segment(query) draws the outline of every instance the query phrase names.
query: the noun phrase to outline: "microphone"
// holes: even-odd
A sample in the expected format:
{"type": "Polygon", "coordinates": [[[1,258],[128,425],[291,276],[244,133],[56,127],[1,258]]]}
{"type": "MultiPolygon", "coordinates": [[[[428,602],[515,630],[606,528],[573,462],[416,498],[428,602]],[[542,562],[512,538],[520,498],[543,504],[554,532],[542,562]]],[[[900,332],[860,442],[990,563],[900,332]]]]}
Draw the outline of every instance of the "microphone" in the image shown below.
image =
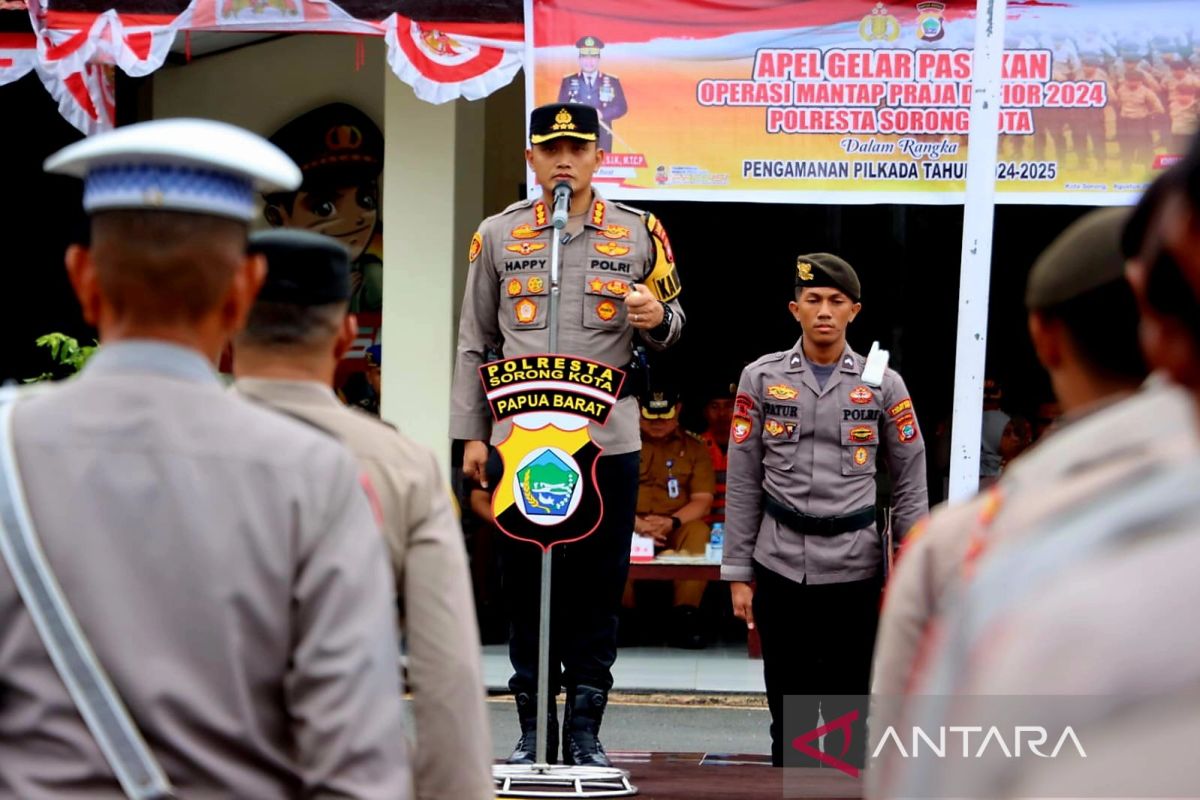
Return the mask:
{"type": "Polygon", "coordinates": [[[553,188],[553,204],[552,225],[557,230],[562,230],[567,223],[570,199],[572,194],[570,184],[566,181],[561,181],[553,188]]]}

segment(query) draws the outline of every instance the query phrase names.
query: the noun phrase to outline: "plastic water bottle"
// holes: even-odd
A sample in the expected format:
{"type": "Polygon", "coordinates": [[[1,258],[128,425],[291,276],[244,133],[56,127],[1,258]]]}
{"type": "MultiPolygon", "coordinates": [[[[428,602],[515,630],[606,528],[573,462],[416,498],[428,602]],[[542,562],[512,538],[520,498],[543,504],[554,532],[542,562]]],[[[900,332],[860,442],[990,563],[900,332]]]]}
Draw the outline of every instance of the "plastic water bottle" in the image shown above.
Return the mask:
{"type": "Polygon", "coordinates": [[[706,547],[706,560],[712,563],[721,563],[723,555],[723,548],[724,528],[723,523],[718,522],[713,524],[709,541],[706,547]]]}

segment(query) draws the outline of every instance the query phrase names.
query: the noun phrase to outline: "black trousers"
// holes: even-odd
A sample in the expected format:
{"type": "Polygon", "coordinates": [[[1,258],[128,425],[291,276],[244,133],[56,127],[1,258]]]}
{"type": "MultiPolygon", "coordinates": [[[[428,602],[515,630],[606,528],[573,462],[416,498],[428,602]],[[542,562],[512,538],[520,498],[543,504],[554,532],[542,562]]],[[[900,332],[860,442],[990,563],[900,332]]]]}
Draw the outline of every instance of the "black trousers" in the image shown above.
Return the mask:
{"type": "MultiPolygon", "coordinates": [[[[826,724],[851,711],[855,705],[826,695],[869,695],[870,673],[879,615],[881,584],[880,578],[829,584],[797,583],[754,562],[756,586],[753,602],[754,619],[761,638],[765,682],[771,718],[772,764],[784,766],[784,754],[795,737],[817,727],[819,711],[826,724]],[[790,701],[786,732],[784,728],[784,696],[804,695],[806,699],[790,701]]],[[[844,760],[859,767],[865,759],[865,714],[852,726],[852,746],[844,760]]],[[[802,753],[788,756],[788,765],[803,761],[802,753]]],[[[831,751],[841,757],[840,734],[831,751]]],[[[820,766],[814,759],[804,766],[820,766]]]]}
{"type": "MultiPolygon", "coordinates": [[[[549,686],[552,698],[564,687],[569,693],[580,684],[608,691],[613,683],[611,668],[616,658],[617,629],[621,598],[628,572],[638,488],[640,452],[600,457],[596,467],[597,482],[604,502],[604,515],[597,529],[583,541],[552,547],[551,625],[549,686]]],[[[513,692],[536,693],[537,679],[542,550],[531,544],[504,537],[501,550],[503,591],[511,622],[509,647],[514,673],[508,685],[513,692]]]]}

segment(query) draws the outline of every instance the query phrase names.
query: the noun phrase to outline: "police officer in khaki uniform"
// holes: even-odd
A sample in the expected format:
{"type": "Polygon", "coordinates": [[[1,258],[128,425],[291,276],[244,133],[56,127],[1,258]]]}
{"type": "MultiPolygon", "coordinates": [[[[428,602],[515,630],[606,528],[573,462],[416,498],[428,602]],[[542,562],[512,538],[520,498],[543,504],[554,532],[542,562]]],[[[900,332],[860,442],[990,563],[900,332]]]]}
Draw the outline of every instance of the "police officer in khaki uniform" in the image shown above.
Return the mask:
{"type": "MultiPolygon", "coordinates": [[[[788,307],[804,332],[792,349],[763,356],[743,371],[737,396],[729,452],[726,525],[722,578],[730,582],[735,615],[760,630],[771,725],[773,764],[784,765],[783,696],[866,695],[878,613],[883,551],[876,525],[876,470],[886,462],[893,484],[894,531],[902,536],[927,510],[924,446],[913,405],[901,376],[886,369],[880,386],[867,386],[862,376],[866,360],[847,345],[846,330],[861,308],[859,279],[850,265],[837,256],[820,253],[797,258],[795,296],[788,307]]],[[[810,699],[794,720],[800,733],[816,726],[818,707],[827,722],[849,711],[827,697],[822,703],[810,699]]],[[[847,762],[861,761],[864,738],[860,718],[847,762]]]]}
{"type": "MultiPolygon", "coordinates": [[[[533,110],[530,120],[531,146],[525,155],[542,189],[542,196],[517,203],[483,222],[471,242],[466,292],[463,299],[451,405],[451,436],[465,440],[463,470],[487,489],[499,479],[499,456],[488,467],[487,438],[497,444],[509,434],[511,423],[493,426],[477,369],[493,352],[508,357],[545,353],[548,347],[552,197],[554,185],[566,180],[572,191],[568,223],[562,234],[561,304],[558,325],[559,352],[618,366],[628,363],[634,337],[659,350],[678,340],[685,319],[677,298],[681,288],[670,244],[661,223],[651,214],[600,197],[590,182],[604,155],[597,145],[599,121],[593,107],[556,103],[533,110]]],[[[591,438],[604,450],[595,470],[605,504],[604,517],[594,534],[577,543],[555,548],[550,688],[553,696],[564,683],[568,706],[563,742],[564,760],[587,764],[609,764],[597,737],[616,655],[616,628],[622,590],[626,580],[636,501],[640,442],[636,399],[629,395],[618,402],[605,426],[591,425],[591,438]]],[[[516,763],[533,763],[535,746],[540,564],[537,548],[505,538],[502,552],[505,589],[512,618],[510,653],[515,672],[509,684],[516,696],[522,737],[511,759],[516,763]]]]}
{"type": "Polygon", "coordinates": [[[280,230],[251,235],[249,251],[265,257],[270,271],[243,331],[236,337],[233,365],[238,393],[332,433],[358,457],[377,499],[401,603],[415,722],[415,787],[418,800],[490,800],[493,796],[489,729],[484,706],[479,637],[461,527],[434,454],[375,417],[343,405],[331,389],[337,365],[357,337],[357,321],[348,311],[352,290],[347,250],[331,238],[311,232],[280,230]]]}
{"type": "MultiPolygon", "coordinates": [[[[679,419],[682,407],[674,390],[651,392],[641,403],[642,448],[635,532],[655,539],[656,549],[691,555],[704,555],[711,530],[704,520],[711,509],[715,479],[711,460],[703,441],[680,428],[679,419]]],[[[671,622],[669,640],[672,645],[691,649],[704,647],[705,642],[699,609],[707,582],[702,580],[676,580],[674,584],[673,618],[671,622]]]]}
{"type": "MultiPolygon", "coordinates": [[[[957,583],[968,579],[977,560],[1004,535],[1017,535],[1034,527],[1033,517],[1044,517],[1081,501],[1065,484],[1084,487],[1084,476],[1132,470],[1147,459],[1161,458],[1187,439],[1186,415],[1167,391],[1158,409],[1164,429],[1178,430],[1180,436],[1160,440],[1153,429],[1117,424],[1110,406],[1133,395],[1144,382],[1148,371],[1138,346],[1138,311],[1126,279],[1119,238],[1129,212],[1125,209],[1104,209],[1090,213],[1068,228],[1039,258],[1029,276],[1026,299],[1031,339],[1066,414],[1060,430],[1014,462],[997,484],[970,502],[941,507],[910,535],[889,586],[880,624],[873,676],[873,690],[880,695],[899,695],[919,681],[920,651],[930,645],[945,604],[951,602],[957,583]],[[1103,421],[1082,436],[1071,430],[1096,415],[1103,421]],[[1013,512],[1021,515],[1018,525],[1006,521],[1013,512]]],[[[1163,392],[1158,383],[1145,388],[1153,397],[1163,392]]]]}
{"type": "MultiPolygon", "coordinates": [[[[75,380],[15,401],[13,432],[17,466],[45,554],[94,652],[164,771],[182,797],[294,798],[305,797],[409,798],[411,790],[398,672],[394,593],[382,541],[351,455],[326,434],[225,391],[214,368],[217,356],[245,319],[266,271],[261,258],[245,254],[247,225],[255,213],[255,191],[293,189],[300,173],[274,146],[232,126],[201,120],[164,120],[125,127],[73,144],[47,161],[48,171],[85,177],[84,207],[91,215],[90,246],[69,248],[66,267],[87,321],[97,326],[102,346],[75,380]]],[[[61,680],[5,568],[0,570],[0,793],[25,799],[125,797],[61,680]]]]}
{"type": "Polygon", "coordinates": [[[1183,796],[1195,793],[1195,773],[1190,767],[1200,727],[1200,629],[1179,615],[1200,605],[1200,583],[1194,579],[1200,540],[1200,316],[1200,145],[1197,141],[1188,160],[1160,175],[1140,204],[1126,231],[1127,274],[1139,302],[1141,342],[1148,362],[1170,385],[1159,384],[1064,428],[1045,444],[1068,470],[1053,487],[1025,485],[1001,504],[990,534],[997,542],[979,561],[973,578],[947,612],[943,635],[918,688],[909,717],[927,729],[957,724],[959,712],[972,713],[979,698],[1072,695],[1022,715],[1022,721],[1057,733],[1069,724],[1086,748],[1086,758],[1034,758],[1015,771],[1011,764],[943,763],[937,767],[899,758],[895,779],[871,793],[873,797],[958,796],[995,797],[1111,796],[1183,796]],[[1097,443],[1115,435],[1127,442],[1116,464],[1095,461],[1097,443]],[[959,695],[953,705],[938,701],[947,694],[959,695]]]}

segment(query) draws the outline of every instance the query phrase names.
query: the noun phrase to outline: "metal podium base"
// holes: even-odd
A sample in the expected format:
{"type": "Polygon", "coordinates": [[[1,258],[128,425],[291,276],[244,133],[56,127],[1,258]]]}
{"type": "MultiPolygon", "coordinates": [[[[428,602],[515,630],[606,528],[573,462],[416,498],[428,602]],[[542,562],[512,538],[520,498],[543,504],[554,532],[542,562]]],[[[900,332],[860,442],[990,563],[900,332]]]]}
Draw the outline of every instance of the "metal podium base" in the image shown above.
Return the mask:
{"type": "Polygon", "coordinates": [[[504,765],[493,765],[493,774],[497,797],[548,798],[607,798],[635,796],[639,790],[629,782],[629,772],[615,767],[567,766],[542,764],[532,765],[504,765]]]}

